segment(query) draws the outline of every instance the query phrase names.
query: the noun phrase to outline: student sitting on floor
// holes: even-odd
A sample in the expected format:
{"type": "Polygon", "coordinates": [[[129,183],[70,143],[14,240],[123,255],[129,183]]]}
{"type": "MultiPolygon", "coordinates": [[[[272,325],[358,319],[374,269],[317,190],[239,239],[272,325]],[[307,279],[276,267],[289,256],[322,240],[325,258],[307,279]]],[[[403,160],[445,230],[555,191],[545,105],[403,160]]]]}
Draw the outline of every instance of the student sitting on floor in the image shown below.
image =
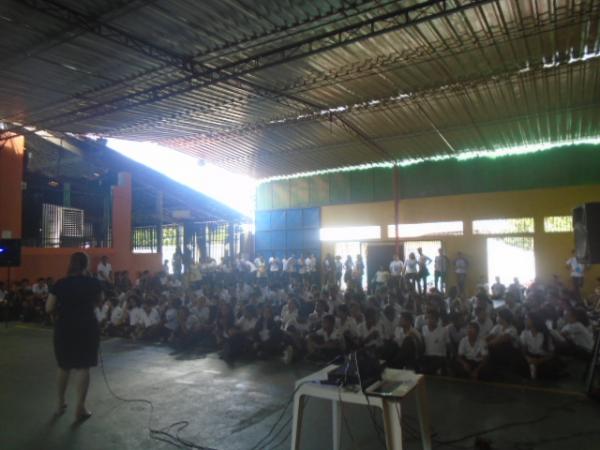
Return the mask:
{"type": "Polygon", "coordinates": [[[507,309],[500,309],[498,312],[498,322],[490,331],[485,339],[487,343],[492,369],[495,374],[500,374],[506,371],[515,371],[518,367],[520,356],[520,352],[518,348],[518,333],[513,323],[513,317],[511,312],[507,309]]]}
{"type": "Polygon", "coordinates": [[[310,313],[308,317],[309,327],[310,331],[315,331],[320,328],[322,322],[322,318],[328,313],[328,308],[327,303],[323,300],[319,300],[315,302],[314,311],[310,313]]]}
{"type": "Polygon", "coordinates": [[[479,326],[477,322],[470,322],[467,328],[467,335],[461,339],[458,348],[458,355],[455,366],[455,371],[457,376],[468,377],[472,379],[480,379],[486,363],[488,355],[488,349],[485,341],[479,337],[479,326]]]}
{"type": "Polygon", "coordinates": [[[571,354],[582,357],[589,357],[594,347],[594,340],[593,333],[589,327],[589,320],[586,311],[582,309],[572,309],[567,311],[566,318],[566,324],[561,328],[561,333],[566,340],[571,354]]]}
{"type": "Polygon", "coordinates": [[[347,305],[343,304],[337,307],[336,328],[344,339],[345,347],[350,350],[355,350],[358,345],[358,326],[354,318],[350,315],[350,311],[347,305]]]}
{"type": "Polygon", "coordinates": [[[390,366],[394,368],[415,368],[417,363],[422,346],[422,338],[418,331],[413,326],[413,317],[411,313],[407,312],[402,312],[399,318],[398,325],[394,331],[393,346],[392,351],[386,358],[390,366]]]}
{"type": "Polygon", "coordinates": [[[278,325],[274,320],[272,308],[269,306],[265,306],[262,310],[261,316],[257,322],[254,331],[254,348],[259,358],[266,358],[274,355],[281,351],[283,344],[281,337],[281,333],[278,325]]]}
{"type": "Polygon", "coordinates": [[[372,308],[368,308],[365,312],[365,319],[362,323],[358,325],[358,333],[360,345],[379,354],[383,346],[383,331],[380,324],[376,310],[372,308]]]}
{"type": "Polygon", "coordinates": [[[126,317],[125,310],[120,301],[116,297],[111,299],[112,306],[110,312],[110,316],[108,325],[106,329],[107,335],[112,336],[124,336],[126,329],[126,317]]]}
{"type": "Polygon", "coordinates": [[[494,326],[494,325],[488,314],[487,308],[483,307],[476,307],[474,311],[475,320],[479,326],[479,335],[482,339],[486,339],[489,333],[494,326]]]}
{"type": "Polygon", "coordinates": [[[452,357],[456,355],[458,350],[459,345],[462,339],[467,336],[468,326],[467,322],[465,319],[465,314],[460,312],[455,312],[450,315],[450,323],[447,327],[448,333],[449,346],[450,356],[452,357]]]}
{"type": "Polygon", "coordinates": [[[526,323],[526,329],[521,333],[520,338],[521,346],[529,368],[529,373],[532,380],[539,379],[549,379],[556,378],[559,374],[562,364],[554,354],[554,347],[552,338],[543,319],[540,315],[531,312],[526,323]]]}
{"type": "Polygon", "coordinates": [[[137,339],[150,340],[155,339],[161,336],[162,332],[161,320],[160,315],[156,307],[153,306],[150,300],[145,300],[140,316],[140,320],[137,328],[136,337],[137,339]]]}
{"type": "Polygon", "coordinates": [[[424,354],[421,361],[421,371],[426,374],[436,374],[443,373],[446,368],[446,363],[448,339],[447,329],[439,324],[439,314],[434,310],[428,311],[427,324],[422,329],[422,334],[424,345],[424,354]]]}
{"type": "Polygon", "coordinates": [[[223,360],[231,361],[252,349],[253,343],[254,332],[258,319],[256,309],[253,305],[248,305],[244,307],[242,316],[235,322],[235,326],[228,331],[229,338],[225,341],[222,353],[223,360]]]}
{"type": "Polygon", "coordinates": [[[335,326],[335,316],[327,314],[323,317],[322,321],[321,328],[308,336],[307,343],[307,348],[308,352],[307,357],[314,360],[328,361],[343,353],[344,350],[342,337],[339,331],[335,326]]]}

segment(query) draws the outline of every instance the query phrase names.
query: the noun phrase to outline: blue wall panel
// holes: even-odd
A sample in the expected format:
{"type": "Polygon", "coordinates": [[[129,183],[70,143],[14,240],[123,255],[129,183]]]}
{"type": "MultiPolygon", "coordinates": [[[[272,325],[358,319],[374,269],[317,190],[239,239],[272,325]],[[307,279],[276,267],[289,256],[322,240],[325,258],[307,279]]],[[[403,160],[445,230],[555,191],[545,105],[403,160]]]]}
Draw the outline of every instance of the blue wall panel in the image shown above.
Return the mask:
{"type": "Polygon", "coordinates": [[[302,209],[290,209],[286,211],[286,229],[297,229],[302,227],[302,209]]]}
{"type": "Polygon", "coordinates": [[[284,230],[286,227],[286,210],[278,210],[276,211],[271,211],[270,224],[270,230],[284,230]]]}
{"type": "Polygon", "coordinates": [[[271,211],[260,211],[256,213],[256,242],[255,247],[256,253],[268,258],[273,255],[279,257],[293,254],[297,256],[313,253],[319,257],[320,251],[320,242],[319,238],[320,224],[320,208],[306,208],[271,211]]]}
{"type": "Polygon", "coordinates": [[[255,219],[255,226],[257,232],[262,231],[267,231],[271,229],[271,212],[267,211],[260,212],[256,212],[255,219]]]}
{"type": "Polygon", "coordinates": [[[302,214],[303,218],[302,219],[302,224],[304,228],[320,228],[320,208],[310,208],[302,210],[302,214]]]}

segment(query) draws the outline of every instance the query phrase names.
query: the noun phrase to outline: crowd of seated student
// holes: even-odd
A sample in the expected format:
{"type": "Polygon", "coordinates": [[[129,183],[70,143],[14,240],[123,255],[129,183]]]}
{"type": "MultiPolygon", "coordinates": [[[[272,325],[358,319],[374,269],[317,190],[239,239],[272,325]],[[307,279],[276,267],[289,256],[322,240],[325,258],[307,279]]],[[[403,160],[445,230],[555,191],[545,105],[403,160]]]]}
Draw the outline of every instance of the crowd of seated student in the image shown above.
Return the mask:
{"type": "MultiPolygon", "coordinates": [[[[372,294],[365,293],[360,284],[350,279],[345,293],[340,289],[338,277],[325,277],[322,287],[314,283],[314,273],[270,276],[248,276],[251,271],[239,270],[234,266],[229,270],[205,270],[193,278],[157,273],[142,272],[133,283],[126,272],[115,273],[105,284],[105,298],[95,311],[103,334],[143,341],[162,342],[180,350],[219,351],[225,360],[282,357],[288,364],[302,359],[328,361],[341,354],[361,349],[372,352],[392,367],[414,369],[427,374],[445,374],[481,379],[501,379],[509,377],[556,378],[564,372],[566,362],[574,358],[588,358],[595,342],[591,324],[598,318],[597,297],[581,302],[555,278],[546,287],[537,280],[523,292],[495,287],[492,297],[483,287],[472,297],[460,296],[453,286],[445,295],[434,289],[420,295],[412,284],[401,279],[379,284],[372,294]]],[[[0,300],[9,319],[49,321],[44,312],[44,302],[53,281],[41,279],[31,286],[26,279],[14,284],[9,291],[0,284],[0,300]]]]}

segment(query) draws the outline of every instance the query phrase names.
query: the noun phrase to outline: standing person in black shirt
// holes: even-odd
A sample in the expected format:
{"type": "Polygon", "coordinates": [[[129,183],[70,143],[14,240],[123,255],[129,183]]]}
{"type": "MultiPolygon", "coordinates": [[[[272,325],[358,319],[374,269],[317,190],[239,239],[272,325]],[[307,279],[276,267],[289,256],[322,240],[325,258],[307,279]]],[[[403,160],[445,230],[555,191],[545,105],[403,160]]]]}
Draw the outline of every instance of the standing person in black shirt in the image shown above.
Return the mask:
{"type": "Polygon", "coordinates": [[[58,367],[58,408],[56,414],[61,416],[66,410],[65,394],[71,370],[77,375],[77,404],[75,414],[76,420],[81,421],[90,417],[91,413],[86,407],[85,403],[90,381],[89,368],[97,365],[100,333],[98,323],[94,313],[94,307],[102,301],[102,291],[100,282],[88,273],[88,258],[84,253],[78,252],[71,255],[67,276],[57,282],[52,288],[46,304],[46,310],[48,314],[53,314],[55,319],[54,342],[54,349],[58,367]]]}

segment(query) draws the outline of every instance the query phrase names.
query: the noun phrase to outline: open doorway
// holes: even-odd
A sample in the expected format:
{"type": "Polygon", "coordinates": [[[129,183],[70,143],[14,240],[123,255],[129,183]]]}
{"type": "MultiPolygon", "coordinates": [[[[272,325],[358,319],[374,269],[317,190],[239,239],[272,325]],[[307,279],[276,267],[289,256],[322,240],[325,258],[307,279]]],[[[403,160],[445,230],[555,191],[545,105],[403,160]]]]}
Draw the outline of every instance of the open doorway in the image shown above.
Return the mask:
{"type": "Polygon", "coordinates": [[[510,285],[515,277],[524,285],[528,285],[534,280],[536,275],[535,268],[534,237],[512,236],[514,237],[495,237],[487,238],[487,256],[488,282],[490,286],[495,283],[495,277],[500,277],[501,282],[506,285],[510,285]]]}

